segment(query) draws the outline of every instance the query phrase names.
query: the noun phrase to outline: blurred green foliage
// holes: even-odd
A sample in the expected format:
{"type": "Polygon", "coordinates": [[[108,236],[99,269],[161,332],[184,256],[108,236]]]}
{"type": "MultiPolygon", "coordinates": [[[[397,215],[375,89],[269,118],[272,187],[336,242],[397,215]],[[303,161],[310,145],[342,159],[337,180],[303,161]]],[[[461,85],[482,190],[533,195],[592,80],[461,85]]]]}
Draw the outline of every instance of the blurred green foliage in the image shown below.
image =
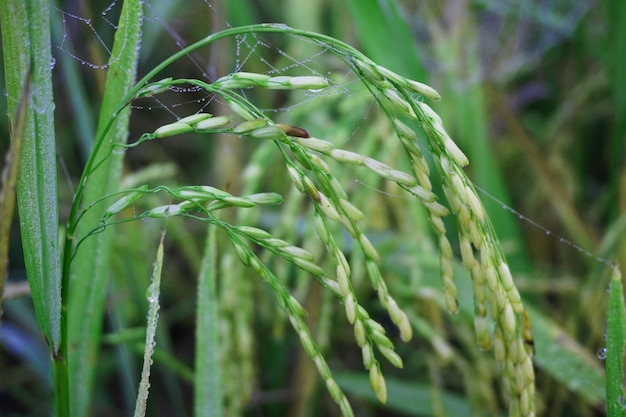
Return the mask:
{"type": "MultiPolygon", "coordinates": [[[[532,306],[536,345],[538,416],[605,416],[603,364],[595,355],[602,346],[610,271],[604,260],[613,259],[626,266],[625,216],[626,210],[626,89],[622,80],[626,39],[626,3],[604,0],[599,8],[589,1],[465,1],[417,2],[393,0],[306,1],[289,0],[169,1],[146,1],[146,22],[138,71],[140,75],[183,46],[225,27],[262,22],[284,22],[290,26],[318,31],[348,42],[379,63],[403,75],[433,85],[443,96],[436,108],[452,136],[471,159],[467,171],[476,184],[501,202],[482,195],[525,302],[532,306]],[[549,230],[533,227],[535,221],[549,230]]],[[[436,249],[422,207],[364,173],[335,167],[353,183],[344,185],[368,219],[368,230],[381,255],[391,293],[408,313],[417,335],[412,342],[396,346],[405,363],[404,370],[382,369],[390,377],[388,405],[382,406],[364,386],[367,380],[350,327],[317,284],[276,262],[296,296],[309,310],[308,323],[359,416],[432,415],[502,415],[507,408],[497,385],[500,372],[490,352],[481,352],[474,341],[469,277],[458,268],[461,313],[452,317],[443,307],[436,249]]],[[[51,9],[55,54],[56,122],[60,166],[59,205],[65,221],[75,182],[93,141],[94,119],[101,101],[104,70],[92,67],[106,62],[113,33],[118,11],[108,10],[109,2],[65,2],[51,9]],[[96,16],[88,26],[75,16],[96,16]]],[[[102,353],[98,365],[93,415],[119,415],[132,413],[140,369],[151,264],[158,241],[160,222],[135,222],[117,226],[102,353]]],[[[191,415],[196,280],[201,266],[204,228],[191,221],[176,220],[168,225],[155,367],[147,416],[191,415]]],[[[255,304],[242,307],[254,312],[254,370],[241,381],[231,375],[233,388],[250,387],[250,398],[243,398],[243,415],[284,416],[338,415],[338,410],[324,389],[267,288],[255,281],[246,289],[255,304]]],[[[134,174],[162,184],[212,184],[234,193],[249,192],[245,168],[251,156],[263,159],[267,171],[253,185],[262,191],[290,192],[273,156],[257,145],[227,136],[216,138],[169,138],[126,153],[127,183],[141,184],[134,174]]],[[[349,149],[401,165],[385,137],[391,133],[369,100],[357,93],[318,99],[259,91],[253,98],[260,108],[281,109],[277,119],[307,129],[313,136],[336,141],[349,149]]],[[[48,363],[28,298],[4,301],[0,356],[0,411],[2,415],[47,415],[50,408],[48,363]]],[[[314,44],[270,35],[217,44],[178,62],[167,76],[214,80],[243,66],[246,71],[317,72],[341,77],[346,71],[314,44]]],[[[224,110],[187,91],[155,101],[135,102],[130,125],[131,139],[206,106],[213,114],[224,110]]],[[[296,203],[284,211],[266,210],[245,219],[316,253],[315,237],[296,203]]],[[[11,254],[10,284],[24,279],[17,234],[11,254]]],[[[375,295],[357,280],[365,274],[356,270],[357,294],[385,321],[375,295]]],[[[6,153],[8,127],[1,121],[0,154],[6,153]]],[[[235,270],[226,254],[218,267],[223,271],[235,270]]],[[[218,249],[227,252],[227,241],[218,237],[218,249]]]]}

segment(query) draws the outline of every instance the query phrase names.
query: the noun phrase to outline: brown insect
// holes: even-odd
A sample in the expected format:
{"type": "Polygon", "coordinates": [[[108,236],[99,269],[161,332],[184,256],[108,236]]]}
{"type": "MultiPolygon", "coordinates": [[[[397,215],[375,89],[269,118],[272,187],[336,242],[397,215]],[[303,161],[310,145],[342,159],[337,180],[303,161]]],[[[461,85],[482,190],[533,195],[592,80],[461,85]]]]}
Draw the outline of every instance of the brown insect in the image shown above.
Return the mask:
{"type": "Polygon", "coordinates": [[[287,135],[292,137],[309,138],[311,137],[308,131],[302,128],[290,125],[281,124],[277,124],[274,126],[276,126],[280,129],[287,135]]]}

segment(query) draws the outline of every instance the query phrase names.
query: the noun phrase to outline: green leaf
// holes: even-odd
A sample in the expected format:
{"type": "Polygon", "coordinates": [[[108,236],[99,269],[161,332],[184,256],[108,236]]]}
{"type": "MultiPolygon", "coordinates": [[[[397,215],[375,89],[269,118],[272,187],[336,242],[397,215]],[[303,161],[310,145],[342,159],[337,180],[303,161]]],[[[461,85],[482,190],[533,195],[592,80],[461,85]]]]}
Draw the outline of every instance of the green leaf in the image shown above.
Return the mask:
{"type": "MultiPolygon", "coordinates": [[[[143,13],[142,3],[138,0],[124,2],[109,64],[104,96],[98,125],[96,142],[77,191],[76,201],[81,202],[85,211],[82,218],[73,211],[68,222],[68,246],[64,262],[71,263],[73,239],[80,239],[99,226],[106,204],[98,204],[90,207],[91,203],[117,190],[120,178],[123,154],[113,152],[113,144],[126,143],[130,111],[128,107],[120,111],[121,101],[132,87],[135,79],[143,13]],[[108,125],[115,116],[114,126],[108,125]],[[81,223],[75,224],[79,217],[81,223]]],[[[79,247],[71,267],[72,278],[68,306],[68,353],[72,399],[72,415],[81,416],[87,415],[100,341],[102,318],[113,234],[110,229],[90,237],[79,247]]],[[[69,272],[65,269],[64,278],[69,282],[69,272]]]]}
{"type": "Polygon", "coordinates": [[[54,110],[50,65],[52,60],[50,47],[49,6],[46,1],[1,2],[3,49],[5,61],[8,111],[15,115],[26,79],[32,71],[32,89],[28,96],[28,111],[23,132],[23,143],[18,184],[18,204],[26,267],[36,313],[41,328],[54,354],[58,352],[61,336],[61,273],[58,240],[58,214],[56,180],[56,155],[53,114],[54,110]]]}
{"type": "Polygon", "coordinates": [[[68,396],[65,355],[58,355],[63,343],[62,330],[64,326],[62,316],[62,282],[60,253],[58,243],[59,224],[56,179],[56,148],[54,132],[54,105],[52,91],[51,68],[52,57],[51,53],[49,4],[42,0],[32,0],[22,2],[0,1],[0,20],[2,32],[8,112],[14,115],[21,96],[28,101],[22,133],[22,150],[19,164],[20,170],[17,187],[18,206],[25,264],[37,320],[54,358],[55,388],[55,407],[57,415],[68,415],[68,396]],[[27,77],[32,77],[31,90],[23,96],[23,90],[27,77]]]}
{"type": "Polygon", "coordinates": [[[608,417],[615,417],[624,416],[624,394],[622,385],[624,373],[625,323],[625,318],[624,295],[621,274],[615,266],[612,277],[609,298],[609,307],[607,312],[606,325],[606,394],[608,417]]]}

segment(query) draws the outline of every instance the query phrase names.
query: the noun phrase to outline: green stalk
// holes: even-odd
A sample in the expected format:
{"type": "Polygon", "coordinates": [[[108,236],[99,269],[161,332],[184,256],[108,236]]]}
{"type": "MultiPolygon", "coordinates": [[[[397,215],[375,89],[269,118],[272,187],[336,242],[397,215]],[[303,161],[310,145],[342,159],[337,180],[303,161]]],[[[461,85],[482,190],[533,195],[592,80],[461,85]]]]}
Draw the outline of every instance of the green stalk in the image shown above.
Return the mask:
{"type": "Polygon", "coordinates": [[[23,133],[23,144],[17,188],[18,206],[25,263],[35,311],[39,325],[48,344],[53,361],[55,396],[55,413],[60,416],[68,415],[69,392],[67,388],[66,357],[61,351],[63,326],[61,291],[61,271],[58,241],[58,212],[56,178],[56,154],[54,130],[54,106],[51,75],[51,53],[49,4],[43,0],[30,0],[17,2],[4,0],[0,2],[0,20],[2,32],[8,112],[15,115],[27,77],[32,77],[23,133]]]}

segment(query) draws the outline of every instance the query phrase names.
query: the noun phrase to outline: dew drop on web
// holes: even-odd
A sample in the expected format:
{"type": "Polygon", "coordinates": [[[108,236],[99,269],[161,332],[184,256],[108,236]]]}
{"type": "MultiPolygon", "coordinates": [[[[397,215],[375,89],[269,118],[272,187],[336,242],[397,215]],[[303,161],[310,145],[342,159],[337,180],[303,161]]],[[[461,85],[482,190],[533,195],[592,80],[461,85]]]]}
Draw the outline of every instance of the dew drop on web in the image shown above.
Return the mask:
{"type": "Polygon", "coordinates": [[[597,353],[597,355],[598,359],[603,360],[606,358],[606,348],[601,348],[597,353]]]}

